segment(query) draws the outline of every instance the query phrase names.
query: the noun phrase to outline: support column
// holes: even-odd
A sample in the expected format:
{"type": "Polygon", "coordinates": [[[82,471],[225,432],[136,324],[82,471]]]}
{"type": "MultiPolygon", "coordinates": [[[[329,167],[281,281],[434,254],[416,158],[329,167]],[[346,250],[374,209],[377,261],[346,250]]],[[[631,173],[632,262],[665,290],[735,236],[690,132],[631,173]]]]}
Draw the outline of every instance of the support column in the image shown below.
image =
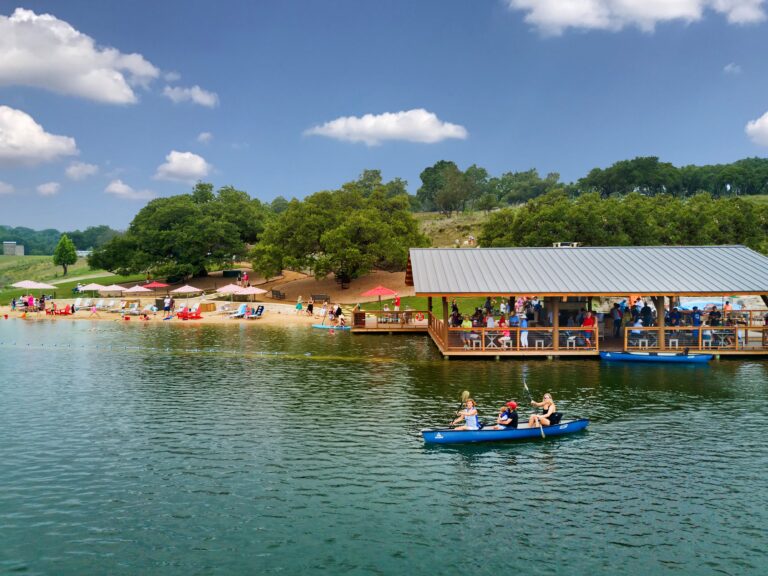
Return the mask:
{"type": "Polygon", "coordinates": [[[658,346],[660,350],[664,350],[666,348],[664,335],[665,321],[664,323],[665,311],[665,298],[662,294],[658,296],[652,296],[652,299],[657,312],[657,323],[658,333],[657,331],[658,346]]]}
{"type": "Polygon", "coordinates": [[[559,351],[559,307],[560,299],[561,298],[557,297],[552,298],[553,314],[553,348],[555,352],[559,351]]]}
{"type": "Polygon", "coordinates": [[[449,314],[448,301],[446,296],[442,296],[443,321],[444,323],[443,330],[443,334],[444,344],[447,351],[448,348],[448,322],[449,314]]]}

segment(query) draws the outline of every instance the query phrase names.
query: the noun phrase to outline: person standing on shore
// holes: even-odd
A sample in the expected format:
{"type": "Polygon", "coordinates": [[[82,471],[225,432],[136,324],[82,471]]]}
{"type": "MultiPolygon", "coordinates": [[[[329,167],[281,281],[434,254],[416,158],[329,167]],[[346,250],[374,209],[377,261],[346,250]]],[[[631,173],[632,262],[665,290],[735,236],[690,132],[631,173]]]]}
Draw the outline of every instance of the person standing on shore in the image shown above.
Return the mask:
{"type": "Polygon", "coordinates": [[[312,297],[311,296],[307,304],[306,312],[309,317],[313,317],[314,313],[314,301],[312,297]]]}
{"type": "Polygon", "coordinates": [[[163,309],[164,313],[164,317],[166,318],[170,317],[171,313],[171,300],[170,296],[166,296],[164,300],[163,309]]]}
{"type": "Polygon", "coordinates": [[[297,299],[297,302],[295,307],[296,313],[296,314],[300,314],[302,312],[303,308],[303,300],[301,295],[299,295],[297,299]]]}

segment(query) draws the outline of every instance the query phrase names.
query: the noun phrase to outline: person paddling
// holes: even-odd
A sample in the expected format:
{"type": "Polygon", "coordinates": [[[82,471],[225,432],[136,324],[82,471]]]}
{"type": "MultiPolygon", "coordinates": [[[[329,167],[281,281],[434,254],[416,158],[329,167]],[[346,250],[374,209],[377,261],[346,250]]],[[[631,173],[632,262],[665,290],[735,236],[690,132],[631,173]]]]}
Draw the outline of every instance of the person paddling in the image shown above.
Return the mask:
{"type": "Polygon", "coordinates": [[[545,393],[541,402],[536,402],[531,399],[531,405],[542,409],[542,414],[532,414],[529,419],[529,427],[535,427],[550,426],[552,416],[557,410],[556,406],[550,393],[545,393]]]}
{"type": "Polygon", "coordinates": [[[453,427],[464,419],[465,425],[456,427],[455,430],[479,430],[480,428],[478,417],[478,413],[475,402],[472,398],[468,398],[465,404],[465,408],[460,411],[458,416],[451,424],[453,427]]]}
{"type": "Polygon", "coordinates": [[[518,404],[514,401],[508,401],[505,406],[500,409],[494,429],[499,430],[512,429],[516,429],[518,425],[519,416],[516,410],[518,404]]]}

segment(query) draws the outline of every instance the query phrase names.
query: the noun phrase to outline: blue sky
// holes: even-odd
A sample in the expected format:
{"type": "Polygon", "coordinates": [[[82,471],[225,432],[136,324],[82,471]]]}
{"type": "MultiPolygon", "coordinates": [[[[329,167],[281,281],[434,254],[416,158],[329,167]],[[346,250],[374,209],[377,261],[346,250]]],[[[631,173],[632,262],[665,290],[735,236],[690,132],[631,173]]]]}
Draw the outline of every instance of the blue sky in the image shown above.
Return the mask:
{"type": "Polygon", "coordinates": [[[150,197],[186,193],[196,179],[237,187],[266,202],[279,195],[301,197],[354,179],[366,168],[382,170],[385,178],[403,177],[415,193],[421,170],[441,159],[453,160],[462,168],[478,163],[492,174],[531,169],[559,172],[565,181],[576,180],[593,168],[640,155],[656,155],[675,164],[721,163],[768,154],[768,3],[764,0],[571,0],[568,11],[560,0],[228,1],[0,2],[0,224],[72,229],[105,223],[123,229],[150,197]]]}

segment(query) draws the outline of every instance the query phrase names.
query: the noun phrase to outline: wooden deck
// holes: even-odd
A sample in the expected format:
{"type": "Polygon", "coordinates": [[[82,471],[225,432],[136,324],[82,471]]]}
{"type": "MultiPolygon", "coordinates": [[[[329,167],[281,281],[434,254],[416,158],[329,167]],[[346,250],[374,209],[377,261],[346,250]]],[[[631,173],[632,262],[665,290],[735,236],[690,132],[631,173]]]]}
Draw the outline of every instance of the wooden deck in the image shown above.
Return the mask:
{"type": "Polygon", "coordinates": [[[352,332],[356,334],[367,333],[391,334],[400,333],[425,333],[429,335],[442,355],[446,357],[469,358],[581,357],[596,358],[601,351],[681,352],[687,348],[690,353],[707,353],[723,357],[768,356],[768,326],[678,327],[627,329],[620,338],[604,337],[597,329],[575,328],[532,327],[524,329],[514,327],[465,329],[459,328],[445,328],[444,322],[433,314],[419,311],[393,312],[355,313],[352,332]],[[660,334],[663,346],[659,345],[660,334]]]}

